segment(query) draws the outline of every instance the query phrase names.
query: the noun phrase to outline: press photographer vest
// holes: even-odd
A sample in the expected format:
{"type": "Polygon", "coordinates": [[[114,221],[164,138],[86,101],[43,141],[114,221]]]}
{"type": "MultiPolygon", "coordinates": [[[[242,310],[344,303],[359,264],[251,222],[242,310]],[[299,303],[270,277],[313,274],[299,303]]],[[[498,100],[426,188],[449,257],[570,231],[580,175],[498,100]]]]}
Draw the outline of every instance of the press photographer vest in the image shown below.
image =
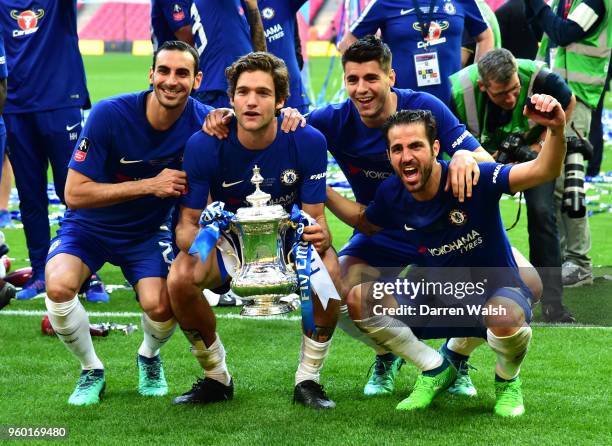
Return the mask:
{"type": "MultiPolygon", "coordinates": [[[[597,106],[604,89],[612,47],[612,29],[609,25],[611,13],[610,1],[605,1],[606,11],[605,16],[598,28],[588,36],[578,42],[572,43],[564,47],[557,47],[555,57],[551,62],[552,69],[566,80],[575,96],[594,110],[597,106]]],[[[536,59],[541,60],[546,60],[546,56],[549,50],[550,41],[548,36],[544,34],[536,59]]],[[[570,15],[582,1],[576,0],[571,4],[570,15]]],[[[559,0],[554,0],[551,7],[553,11],[557,10],[559,0]]]]}
{"type": "Polygon", "coordinates": [[[459,120],[465,124],[470,132],[481,142],[482,147],[490,153],[495,152],[504,138],[511,133],[519,133],[524,134],[536,125],[523,115],[523,106],[526,102],[526,98],[532,94],[534,81],[541,69],[545,67],[545,63],[522,59],[517,59],[518,75],[521,85],[521,89],[510,122],[492,132],[488,131],[486,127],[489,100],[486,92],[480,91],[478,84],[478,68],[476,64],[471,65],[450,76],[452,90],[451,95],[454,105],[454,110],[459,120]]]}

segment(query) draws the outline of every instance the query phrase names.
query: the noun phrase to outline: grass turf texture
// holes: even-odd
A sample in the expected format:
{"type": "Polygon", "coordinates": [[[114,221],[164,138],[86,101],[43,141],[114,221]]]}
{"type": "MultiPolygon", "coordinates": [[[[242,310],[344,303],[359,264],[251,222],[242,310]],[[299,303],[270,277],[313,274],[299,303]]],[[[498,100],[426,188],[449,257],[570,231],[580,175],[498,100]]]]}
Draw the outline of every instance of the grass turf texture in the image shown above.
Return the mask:
{"type": "Polygon", "coordinates": [[[65,402],[77,379],[78,366],[57,339],[39,335],[39,317],[0,317],[0,359],[0,409],[2,424],[68,426],[71,443],[142,444],[146,442],[189,444],[515,444],[556,444],[560,438],[569,444],[604,444],[610,430],[607,379],[612,371],[609,361],[604,358],[609,342],[609,330],[535,327],[533,343],[522,372],[527,413],[519,420],[500,420],[494,416],[493,370],[494,356],[486,346],[478,349],[473,356],[473,364],[479,369],[471,373],[480,395],[468,401],[444,394],[426,411],[419,413],[399,413],[393,408],[410,390],[416,376],[415,367],[405,366],[399,374],[397,395],[367,400],[361,395],[372,353],[339,331],[335,337],[323,374],[323,384],[339,406],[331,412],[315,412],[291,405],[291,394],[299,347],[299,324],[295,321],[248,321],[220,319],[219,326],[228,354],[229,367],[235,378],[236,392],[234,401],[205,407],[173,407],[171,398],[187,390],[201,372],[194,358],[189,354],[187,341],[178,333],[164,348],[162,354],[170,387],[169,397],[145,398],[138,395],[135,353],[142,335],[111,334],[108,338],[94,338],[97,351],[107,367],[107,393],[98,408],[72,408],[65,402]]]}
{"type": "MultiPolygon", "coordinates": [[[[298,321],[261,321],[220,318],[218,328],[228,352],[228,364],[237,384],[234,402],[204,407],[172,407],[171,398],[189,389],[201,371],[180,332],[161,351],[171,392],[167,397],[148,399],[137,395],[136,351],[142,339],[141,329],[129,337],[112,332],[107,338],[94,338],[94,344],[107,369],[107,395],[100,406],[92,408],[71,408],[65,403],[78,378],[78,364],[57,339],[40,335],[40,316],[16,316],[5,310],[44,310],[44,301],[14,302],[0,314],[0,425],[39,426],[68,426],[70,443],[141,444],[152,442],[184,444],[440,444],[555,444],[561,441],[576,444],[606,444],[612,425],[608,412],[610,395],[607,384],[612,368],[607,354],[611,331],[605,328],[534,327],[534,340],[522,372],[527,415],[518,420],[500,420],[492,414],[494,402],[493,380],[494,354],[485,345],[474,352],[472,376],[480,395],[472,400],[461,400],[445,394],[427,411],[415,414],[397,413],[393,407],[409,392],[416,376],[415,368],[407,365],[400,371],[396,395],[372,400],[361,396],[373,355],[338,329],[323,374],[323,385],[339,407],[331,412],[318,413],[290,405],[300,339],[298,321]]],[[[114,54],[85,58],[90,90],[94,101],[112,94],[148,88],[147,68],[151,59],[114,54]]],[[[599,279],[594,286],[565,291],[565,301],[581,322],[610,326],[612,282],[599,279]]],[[[595,265],[612,265],[612,242],[606,234],[612,218],[608,213],[590,218],[593,238],[593,258],[595,265]]],[[[138,312],[131,290],[112,292],[110,304],[84,304],[90,312],[138,312]]],[[[14,258],[13,270],[26,265],[27,254],[21,229],[4,230],[14,258]]],[[[521,221],[509,234],[513,244],[528,255],[525,209],[521,221]]],[[[349,229],[330,216],[335,247],[340,247],[351,233],[349,229]]],[[[327,60],[312,60],[314,91],[319,89],[328,65],[327,60]]],[[[108,265],[101,271],[106,283],[124,283],[119,269],[108,265]]],[[[138,317],[108,316],[92,316],[92,322],[138,323],[138,317]]],[[[507,227],[513,222],[517,202],[502,201],[502,213],[507,227]]],[[[612,170],[612,151],[608,146],[603,171],[612,170]]],[[[221,315],[238,313],[236,309],[217,309],[221,315]]]]}

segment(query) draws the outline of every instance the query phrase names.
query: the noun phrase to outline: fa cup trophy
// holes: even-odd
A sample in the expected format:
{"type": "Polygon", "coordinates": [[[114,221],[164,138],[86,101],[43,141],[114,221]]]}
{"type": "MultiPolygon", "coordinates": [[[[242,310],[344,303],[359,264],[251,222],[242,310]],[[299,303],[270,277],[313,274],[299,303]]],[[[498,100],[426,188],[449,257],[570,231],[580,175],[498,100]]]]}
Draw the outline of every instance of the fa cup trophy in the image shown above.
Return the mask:
{"type": "Polygon", "coordinates": [[[294,309],[292,305],[280,302],[281,298],[294,292],[297,287],[297,276],[290,266],[286,264],[283,249],[283,239],[290,222],[288,213],[279,205],[268,205],[271,196],[260,189],[263,178],[260,174],[260,169],[255,165],[251,182],[255,187],[255,192],[246,198],[251,206],[239,208],[232,220],[231,229],[239,235],[241,256],[238,272],[231,282],[231,290],[247,302],[240,314],[248,316],[260,316],[287,313],[294,309]]]}

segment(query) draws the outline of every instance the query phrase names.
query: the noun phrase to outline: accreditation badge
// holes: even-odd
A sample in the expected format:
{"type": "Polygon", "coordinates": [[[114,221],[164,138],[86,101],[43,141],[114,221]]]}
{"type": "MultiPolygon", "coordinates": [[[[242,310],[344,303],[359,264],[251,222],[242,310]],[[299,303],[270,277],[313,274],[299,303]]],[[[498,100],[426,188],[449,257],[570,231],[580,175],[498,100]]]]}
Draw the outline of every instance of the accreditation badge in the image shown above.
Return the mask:
{"type": "Polygon", "coordinates": [[[441,77],[437,53],[438,52],[433,52],[423,53],[414,55],[416,77],[418,86],[421,87],[437,85],[441,84],[441,77]]]}

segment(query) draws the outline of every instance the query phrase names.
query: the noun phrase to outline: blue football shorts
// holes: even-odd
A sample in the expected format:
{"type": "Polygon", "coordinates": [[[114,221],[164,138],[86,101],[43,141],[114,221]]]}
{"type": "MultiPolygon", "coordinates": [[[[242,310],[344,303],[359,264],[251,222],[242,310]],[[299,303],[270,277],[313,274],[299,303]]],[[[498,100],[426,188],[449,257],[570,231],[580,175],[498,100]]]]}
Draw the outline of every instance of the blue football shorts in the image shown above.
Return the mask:
{"type": "Polygon", "coordinates": [[[530,293],[526,287],[506,287],[498,288],[483,295],[460,301],[456,300],[453,296],[432,298],[431,296],[418,295],[411,298],[404,295],[394,295],[399,308],[411,307],[415,310],[412,316],[405,315],[393,316],[409,326],[417,337],[421,339],[440,339],[456,337],[480,337],[486,339],[487,335],[487,328],[484,323],[484,316],[478,313],[472,314],[466,310],[468,306],[484,308],[489,300],[494,297],[502,297],[510,300],[517,304],[524,312],[526,323],[530,322],[532,317],[530,293]],[[437,309],[442,307],[449,308],[462,309],[462,314],[453,313],[444,314],[444,312],[437,314],[430,309],[437,309]]]}
{"type": "Polygon", "coordinates": [[[153,234],[139,238],[128,237],[124,238],[103,236],[76,223],[68,221],[64,221],[57,232],[57,236],[52,240],[46,261],[61,253],[71,254],[81,259],[92,272],[98,271],[106,261],[121,268],[124,277],[134,286],[141,279],[151,277],[167,278],[171,263],[174,257],[170,230],[160,230],[153,234]]]}
{"type": "Polygon", "coordinates": [[[367,236],[361,233],[356,231],[346,245],[342,247],[338,255],[339,257],[346,256],[356,257],[364,261],[371,266],[380,268],[387,267],[392,268],[404,266],[414,263],[417,256],[417,247],[400,236],[401,234],[395,235],[394,231],[384,230],[371,236],[367,236]]]}

